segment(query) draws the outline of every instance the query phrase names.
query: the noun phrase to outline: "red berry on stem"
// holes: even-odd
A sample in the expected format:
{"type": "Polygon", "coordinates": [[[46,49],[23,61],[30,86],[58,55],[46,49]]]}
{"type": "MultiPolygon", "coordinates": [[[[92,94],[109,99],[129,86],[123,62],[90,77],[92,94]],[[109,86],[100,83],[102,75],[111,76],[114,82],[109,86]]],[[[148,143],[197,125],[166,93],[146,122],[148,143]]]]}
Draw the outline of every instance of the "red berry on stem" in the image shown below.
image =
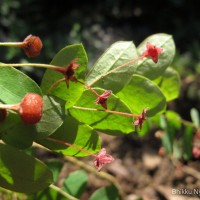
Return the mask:
{"type": "Polygon", "coordinates": [[[43,103],[43,99],[40,95],[32,93],[27,93],[20,104],[19,113],[22,120],[25,124],[35,124],[40,121],[40,120],[42,116],[43,103]]]}
{"type": "Polygon", "coordinates": [[[22,43],[22,45],[20,47],[24,50],[25,54],[29,57],[34,57],[38,55],[39,55],[43,45],[42,42],[38,36],[36,36],[30,35],[26,37],[22,43]]]}

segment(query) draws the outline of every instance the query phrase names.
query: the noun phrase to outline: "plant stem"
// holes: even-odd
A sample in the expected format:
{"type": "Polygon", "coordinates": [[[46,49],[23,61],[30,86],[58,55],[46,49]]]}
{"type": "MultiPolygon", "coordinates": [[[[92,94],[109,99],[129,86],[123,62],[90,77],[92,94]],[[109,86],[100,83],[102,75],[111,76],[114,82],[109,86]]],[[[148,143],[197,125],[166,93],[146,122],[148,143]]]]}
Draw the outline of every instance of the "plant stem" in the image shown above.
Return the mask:
{"type": "Polygon", "coordinates": [[[14,47],[19,47],[24,43],[22,42],[0,42],[0,46],[8,46],[11,47],[9,46],[14,47]]]}
{"type": "Polygon", "coordinates": [[[70,200],[78,200],[78,199],[72,196],[68,193],[64,191],[60,188],[55,185],[51,184],[49,187],[54,190],[61,194],[63,196],[70,200]]]}
{"type": "Polygon", "coordinates": [[[64,78],[60,78],[62,79],[59,79],[51,85],[46,94],[50,94],[51,91],[61,82],[67,80],[64,78]]]}
{"type": "Polygon", "coordinates": [[[82,149],[82,148],[77,146],[64,141],[57,139],[48,137],[47,140],[56,142],[62,144],[64,144],[65,145],[73,148],[83,152],[87,154],[96,158],[96,155],[91,153],[84,149],[82,149]]]}
{"type": "Polygon", "coordinates": [[[90,90],[98,97],[100,96],[93,88],[86,84],[78,80],[76,81],[78,82],[86,87],[90,90]]]}
{"type": "Polygon", "coordinates": [[[0,104],[0,109],[7,109],[17,111],[19,110],[19,104],[0,104]]]}
{"type": "Polygon", "coordinates": [[[106,112],[109,113],[121,115],[132,117],[133,117],[137,118],[138,116],[139,115],[128,113],[122,112],[109,110],[105,109],[106,110],[102,109],[90,108],[75,106],[72,106],[73,108],[81,110],[94,111],[106,112]]]}
{"type": "Polygon", "coordinates": [[[52,65],[48,64],[36,63],[8,63],[10,64],[6,63],[0,63],[0,67],[33,67],[44,68],[48,69],[57,70],[55,71],[59,70],[63,71],[63,67],[52,65]]]}
{"type": "Polygon", "coordinates": [[[138,61],[144,58],[146,56],[141,56],[137,58],[128,62],[121,65],[111,70],[104,74],[103,74],[94,81],[90,86],[91,86],[99,80],[104,77],[110,74],[110,73],[114,73],[113,72],[125,67],[138,61]]]}

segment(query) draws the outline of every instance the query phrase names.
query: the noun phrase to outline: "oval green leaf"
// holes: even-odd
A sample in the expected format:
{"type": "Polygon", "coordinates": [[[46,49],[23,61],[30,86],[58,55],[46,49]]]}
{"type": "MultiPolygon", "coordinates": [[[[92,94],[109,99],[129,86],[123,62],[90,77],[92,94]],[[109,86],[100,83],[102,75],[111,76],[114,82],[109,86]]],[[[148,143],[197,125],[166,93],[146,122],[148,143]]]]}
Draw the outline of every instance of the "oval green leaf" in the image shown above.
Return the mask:
{"type": "Polygon", "coordinates": [[[40,161],[28,155],[23,152],[16,149],[10,146],[2,144],[0,144],[0,186],[9,190],[26,193],[32,193],[46,188],[51,184],[53,179],[51,171],[47,168],[47,166],[40,161]]]}
{"type": "MultiPolygon", "coordinates": [[[[86,53],[82,44],[77,44],[75,45],[67,46],[58,52],[51,62],[52,65],[67,67],[72,60],[76,58],[77,58],[77,62],[80,66],[76,71],[75,73],[76,77],[80,80],[84,80],[88,61],[86,53]]],[[[69,107],[72,106],[81,95],[84,89],[84,86],[78,83],[69,82],[69,87],[68,89],[64,80],[63,82],[60,82],[54,89],[53,88],[49,94],[51,94],[60,98],[67,101],[67,105],[65,106],[69,107]]],[[[53,70],[47,69],[43,77],[41,87],[43,92],[46,93],[52,85],[53,84],[60,79],[64,78],[64,76],[60,73],[53,70]]]]}
{"type": "Polygon", "coordinates": [[[120,195],[119,197],[118,190],[112,185],[110,186],[103,187],[95,191],[89,199],[90,200],[120,200],[120,195]]]}
{"type": "Polygon", "coordinates": [[[87,186],[88,178],[88,177],[85,171],[81,170],[77,170],[77,171],[70,173],[69,176],[65,180],[63,184],[63,190],[70,194],[71,195],[79,199],[80,199],[82,194],[85,190],[87,186]]]}
{"type": "Polygon", "coordinates": [[[136,73],[144,76],[150,79],[154,79],[158,77],[163,74],[166,68],[170,65],[173,60],[175,53],[175,46],[174,41],[171,35],[161,33],[159,34],[155,34],[150,36],[143,41],[137,48],[140,55],[146,50],[146,46],[147,42],[150,42],[151,44],[163,49],[163,53],[160,54],[162,55],[159,55],[158,63],[154,63],[151,59],[147,58],[146,60],[146,58],[138,62],[136,73]]]}
{"type": "Polygon", "coordinates": [[[43,97],[44,101],[44,107],[42,117],[40,121],[35,125],[36,132],[35,137],[35,139],[41,139],[46,137],[50,135],[56,131],[63,123],[65,119],[65,101],[57,97],[53,96],[45,96],[43,97]]]}
{"type": "Polygon", "coordinates": [[[117,95],[120,99],[121,100],[126,103],[126,105],[130,108],[132,112],[136,114],[140,114],[144,108],[148,108],[147,116],[152,116],[160,112],[164,109],[166,105],[166,101],[165,97],[158,87],[150,80],[142,76],[138,75],[133,75],[131,80],[117,95]]]}
{"type": "Polygon", "coordinates": [[[2,138],[2,139],[5,143],[13,146],[19,149],[25,149],[31,146],[33,141],[32,140],[45,138],[53,133],[61,126],[64,121],[65,117],[65,101],[62,100],[57,97],[49,96],[45,96],[43,97],[44,101],[44,107],[42,117],[40,121],[35,125],[26,125],[22,122],[17,113],[10,112],[4,123],[0,124],[0,130],[2,138]]]}
{"type": "MultiPolygon", "coordinates": [[[[133,126],[133,118],[129,116],[125,116],[123,115],[105,112],[104,113],[104,109],[102,109],[101,105],[96,105],[95,103],[96,95],[95,95],[89,90],[84,91],[84,92],[81,97],[72,108],[69,109],[70,114],[74,117],[81,122],[88,124],[96,130],[103,131],[108,134],[114,135],[123,134],[127,134],[131,132],[133,132],[134,127],[133,126]]],[[[113,94],[111,95],[110,95],[107,101],[108,109],[109,110],[123,112],[127,113],[131,113],[130,109],[117,97],[113,94]]],[[[101,89],[96,89],[96,91],[100,94],[101,94],[105,91],[101,89]]]]}
{"type": "Polygon", "coordinates": [[[57,141],[48,140],[48,138],[41,140],[37,140],[38,143],[54,151],[56,151],[65,155],[70,156],[74,156],[81,157],[88,156],[90,155],[84,152],[83,152],[78,149],[71,147],[70,147],[62,142],[66,142],[73,145],[79,147],[77,148],[82,148],[88,152],[95,154],[96,153],[100,151],[100,142],[99,137],[91,127],[87,125],[83,124],[82,124],[75,119],[69,116],[67,116],[65,121],[64,123],[55,133],[50,136],[50,138],[56,139],[57,141]]]}
{"type": "Polygon", "coordinates": [[[0,97],[0,101],[5,103],[8,104],[15,104],[20,103],[26,93],[36,93],[40,95],[42,95],[42,93],[38,85],[30,78],[23,73],[16,69],[11,67],[5,67],[7,66],[3,67],[0,67],[0,89],[1,93],[0,97]]]}
{"type": "Polygon", "coordinates": [[[170,101],[175,99],[179,96],[180,90],[180,77],[178,73],[172,68],[167,68],[165,72],[158,78],[155,80],[154,81],[158,86],[165,96],[167,101],[170,101]]]}
{"type": "Polygon", "coordinates": [[[130,80],[133,73],[135,72],[136,68],[136,63],[133,63],[125,67],[121,68],[118,70],[111,72],[113,69],[132,60],[133,60],[138,57],[137,52],[135,46],[132,42],[125,41],[121,41],[114,43],[111,47],[106,50],[104,54],[100,57],[93,67],[87,75],[86,79],[86,83],[91,86],[91,85],[106,89],[112,90],[114,93],[118,91],[130,80]]]}

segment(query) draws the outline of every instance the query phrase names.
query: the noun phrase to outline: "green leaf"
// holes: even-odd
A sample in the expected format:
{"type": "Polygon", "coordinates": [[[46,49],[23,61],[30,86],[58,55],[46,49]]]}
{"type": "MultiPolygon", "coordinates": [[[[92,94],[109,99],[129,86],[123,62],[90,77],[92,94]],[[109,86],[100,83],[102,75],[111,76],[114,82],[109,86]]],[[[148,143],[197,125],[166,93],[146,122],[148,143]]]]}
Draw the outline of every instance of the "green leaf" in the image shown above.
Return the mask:
{"type": "Polygon", "coordinates": [[[53,181],[55,182],[57,181],[63,165],[64,164],[60,162],[62,161],[55,159],[48,159],[46,163],[45,163],[49,168],[52,172],[53,176],[53,181]]]}
{"type": "Polygon", "coordinates": [[[11,67],[0,67],[0,89],[1,93],[0,97],[0,101],[5,103],[8,104],[15,104],[20,103],[23,98],[25,94],[30,93],[36,93],[40,95],[42,95],[39,86],[30,78],[23,73],[16,69],[11,67]]]}
{"type": "MultiPolygon", "coordinates": [[[[67,67],[72,60],[76,58],[78,59],[77,62],[81,66],[76,70],[75,75],[79,80],[83,80],[85,79],[85,75],[88,59],[87,61],[87,56],[83,46],[82,44],[77,44],[75,45],[67,46],[58,52],[51,62],[52,65],[67,67]]],[[[58,83],[58,86],[53,89],[50,93],[51,94],[56,96],[62,99],[67,101],[67,107],[71,107],[81,95],[84,89],[84,86],[78,83],[69,82],[69,88],[67,88],[65,81],[58,83]]],[[[58,80],[64,78],[64,76],[60,73],[53,70],[47,69],[43,77],[41,87],[43,92],[46,93],[52,85],[53,84],[58,80]]]]}
{"type": "Polygon", "coordinates": [[[161,115],[160,118],[160,124],[161,128],[165,131],[164,132],[162,139],[162,143],[167,152],[168,153],[172,154],[173,153],[173,149],[174,141],[175,130],[172,124],[170,124],[167,120],[165,116],[161,115]]]}
{"type": "Polygon", "coordinates": [[[159,33],[161,34],[155,34],[148,37],[137,47],[139,48],[137,48],[140,55],[146,50],[146,43],[149,42],[153,45],[154,45],[160,48],[163,48],[163,54],[162,52],[159,56],[158,63],[155,64],[150,58],[144,59],[138,62],[138,66],[136,72],[138,74],[140,74],[150,79],[154,79],[158,77],[163,74],[166,68],[172,63],[175,53],[175,45],[172,36],[167,34],[159,33]]]}
{"type": "Polygon", "coordinates": [[[178,73],[172,68],[167,68],[166,70],[160,77],[153,81],[159,86],[159,87],[165,96],[167,101],[170,101],[177,98],[179,96],[180,90],[180,78],[178,73]]]}
{"type": "MultiPolygon", "coordinates": [[[[81,122],[88,124],[96,130],[99,130],[111,135],[126,134],[132,132],[133,132],[134,127],[132,121],[133,123],[133,119],[132,117],[116,114],[105,112],[101,105],[96,105],[95,103],[96,95],[95,95],[89,90],[85,90],[80,99],[76,102],[76,105],[69,109],[70,114],[74,117],[81,122]],[[94,110],[89,110],[92,109],[94,110]]],[[[110,95],[107,101],[108,109],[109,110],[118,111],[127,113],[131,113],[129,108],[117,97],[113,94],[111,95],[110,95]]],[[[99,89],[94,89],[100,94],[101,94],[105,91],[100,89],[99,89]]]]}
{"type": "Polygon", "coordinates": [[[183,157],[185,160],[189,160],[191,158],[192,154],[193,138],[193,128],[189,126],[188,125],[185,129],[183,141],[183,157]]]}
{"type": "Polygon", "coordinates": [[[192,108],[190,111],[190,113],[192,121],[196,127],[197,128],[199,128],[200,126],[200,118],[198,110],[196,108],[192,108]]]}
{"type": "Polygon", "coordinates": [[[15,125],[15,124],[19,123],[20,119],[18,114],[17,113],[13,111],[9,111],[7,115],[7,116],[4,121],[0,123],[0,132],[3,132],[15,125]]]}
{"type": "Polygon", "coordinates": [[[43,97],[44,101],[44,106],[42,118],[36,125],[25,125],[21,120],[18,115],[18,114],[11,112],[9,114],[5,121],[0,126],[0,131],[2,136],[2,140],[6,143],[11,145],[19,149],[25,149],[31,146],[33,141],[33,140],[40,139],[44,138],[53,133],[61,126],[64,121],[65,117],[65,101],[62,100],[57,97],[49,96],[45,96],[43,97]]]}
{"type": "Polygon", "coordinates": [[[138,57],[137,52],[135,46],[132,42],[125,41],[121,41],[114,43],[111,47],[106,50],[104,54],[100,57],[93,67],[87,75],[86,79],[86,83],[91,86],[91,85],[102,88],[112,90],[114,93],[119,91],[124,85],[128,83],[131,78],[132,75],[135,71],[136,67],[136,63],[133,63],[127,66],[115,71],[111,73],[108,72],[111,71],[111,70],[138,57]]]}
{"type": "Polygon", "coordinates": [[[182,125],[181,118],[179,114],[173,111],[169,110],[164,114],[166,114],[166,118],[171,125],[172,126],[178,130],[180,130],[180,129],[182,125]]]}
{"type": "Polygon", "coordinates": [[[39,192],[29,195],[26,196],[28,197],[27,200],[66,200],[66,198],[56,191],[50,188],[47,188],[39,192]]]}
{"type": "Polygon", "coordinates": [[[75,119],[69,116],[67,116],[65,121],[63,125],[53,134],[50,137],[58,140],[58,142],[55,141],[51,141],[47,139],[39,140],[37,142],[42,145],[54,151],[56,151],[69,156],[74,156],[81,157],[88,156],[90,155],[77,149],[72,147],[70,147],[59,142],[59,141],[68,143],[83,149],[89,152],[94,154],[100,151],[100,141],[99,137],[90,126],[83,124],[82,124],[75,119]]]}
{"type": "Polygon", "coordinates": [[[32,157],[27,155],[23,152],[16,149],[10,146],[2,144],[0,144],[0,186],[9,190],[26,193],[32,193],[44,189],[49,186],[52,182],[52,174],[50,170],[40,161],[32,157]]]}
{"type": "Polygon", "coordinates": [[[31,146],[33,142],[35,134],[35,127],[32,125],[26,125],[19,121],[19,122],[15,124],[7,129],[2,133],[2,139],[5,143],[10,145],[16,148],[21,149],[25,149],[31,146]]]}
{"type": "Polygon", "coordinates": [[[79,171],[72,172],[65,180],[63,184],[63,190],[75,197],[78,198],[80,198],[82,194],[85,190],[87,185],[88,177],[86,173],[82,170],[77,170],[79,171]]]}
{"type": "Polygon", "coordinates": [[[89,199],[90,200],[120,200],[119,193],[118,195],[118,190],[112,185],[110,186],[104,187],[99,189],[95,191],[89,199]]]}
{"type": "Polygon", "coordinates": [[[63,123],[65,119],[65,101],[57,97],[53,96],[44,96],[43,99],[44,99],[44,103],[43,114],[41,119],[35,126],[36,130],[35,139],[41,139],[46,137],[50,135],[56,131],[63,123]]]}
{"type": "Polygon", "coordinates": [[[148,116],[152,116],[160,112],[165,108],[166,104],[166,100],[163,94],[157,86],[150,80],[142,76],[138,75],[133,75],[131,80],[117,95],[120,99],[121,100],[127,104],[133,113],[140,114],[144,108],[148,108],[148,112],[147,113],[148,116]]]}

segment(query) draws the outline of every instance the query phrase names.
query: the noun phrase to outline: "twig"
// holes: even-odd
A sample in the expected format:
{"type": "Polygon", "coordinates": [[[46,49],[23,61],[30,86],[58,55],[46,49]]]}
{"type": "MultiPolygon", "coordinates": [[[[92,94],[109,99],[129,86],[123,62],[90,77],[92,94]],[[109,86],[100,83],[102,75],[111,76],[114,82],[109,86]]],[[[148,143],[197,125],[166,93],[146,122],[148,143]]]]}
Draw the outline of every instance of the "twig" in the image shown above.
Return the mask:
{"type": "Polygon", "coordinates": [[[70,200],[78,200],[78,199],[72,196],[66,192],[64,191],[60,188],[55,185],[51,184],[49,187],[54,190],[61,194],[63,196],[70,200]]]}

